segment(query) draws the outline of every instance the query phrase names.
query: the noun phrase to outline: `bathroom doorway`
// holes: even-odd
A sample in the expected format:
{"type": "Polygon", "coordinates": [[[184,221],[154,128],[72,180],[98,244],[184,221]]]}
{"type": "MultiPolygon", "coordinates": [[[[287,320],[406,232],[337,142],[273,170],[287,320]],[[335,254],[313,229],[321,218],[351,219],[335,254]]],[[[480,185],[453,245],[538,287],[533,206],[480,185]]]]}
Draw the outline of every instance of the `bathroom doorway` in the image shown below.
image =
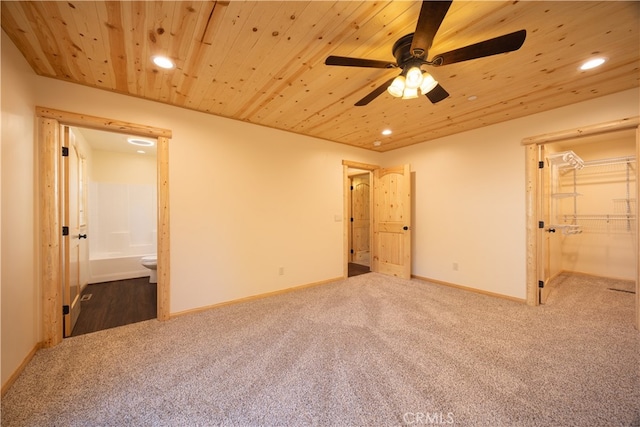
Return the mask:
{"type": "Polygon", "coordinates": [[[39,243],[41,254],[40,261],[43,329],[42,334],[42,347],[52,347],[62,342],[64,325],[63,318],[64,305],[61,287],[63,270],[63,260],[61,250],[65,237],[62,232],[64,224],[61,215],[59,185],[61,178],[60,169],[63,141],[61,135],[65,125],[134,135],[155,140],[157,144],[157,296],[156,304],[158,320],[168,320],[169,316],[170,274],[169,229],[169,202],[168,145],[172,134],[171,130],[105,118],[41,107],[36,107],[37,126],[39,188],[39,226],[40,230],[39,243]]]}
{"type": "MultiPolygon", "coordinates": [[[[83,241],[87,247],[81,259],[81,275],[80,313],[71,331],[65,324],[65,336],[74,336],[151,319],[157,318],[157,284],[148,277],[154,272],[141,264],[141,257],[155,257],[157,252],[157,160],[155,139],[78,127],[65,127],[75,144],[83,149],[84,157],[84,172],[85,178],[81,196],[86,207],[80,211],[85,216],[83,241]]],[[[70,241],[75,241],[73,232],[70,241]]]]}

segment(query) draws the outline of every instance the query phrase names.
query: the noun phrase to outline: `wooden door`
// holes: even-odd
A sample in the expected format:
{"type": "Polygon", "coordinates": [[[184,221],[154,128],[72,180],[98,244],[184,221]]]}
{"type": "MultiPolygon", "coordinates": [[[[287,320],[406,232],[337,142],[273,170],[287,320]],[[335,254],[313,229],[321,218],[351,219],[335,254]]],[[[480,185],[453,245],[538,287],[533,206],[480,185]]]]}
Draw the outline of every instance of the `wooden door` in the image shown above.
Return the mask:
{"type": "Polygon", "coordinates": [[[378,169],[374,170],[374,192],[373,247],[372,270],[379,273],[410,279],[411,275],[411,177],[409,164],[395,167],[378,169]]]}
{"type": "Polygon", "coordinates": [[[542,219],[544,227],[538,229],[539,238],[538,252],[538,282],[539,286],[538,291],[538,304],[544,304],[548,297],[550,291],[551,271],[551,241],[552,219],[550,202],[551,194],[551,189],[550,168],[545,159],[545,149],[544,145],[540,145],[538,151],[538,160],[545,166],[539,169],[539,183],[538,188],[542,189],[539,193],[539,210],[542,215],[542,219]]]}
{"type": "Polygon", "coordinates": [[[351,261],[361,265],[370,266],[370,185],[369,172],[351,177],[351,261]]]}
{"type": "Polygon", "coordinates": [[[80,296],[81,290],[81,283],[80,276],[82,259],[81,255],[82,247],[81,240],[86,240],[86,232],[82,233],[84,225],[84,184],[84,176],[83,163],[73,133],[68,127],[63,126],[63,147],[67,147],[66,154],[63,158],[63,201],[62,205],[63,215],[63,222],[68,229],[68,235],[64,236],[63,251],[63,303],[65,307],[64,316],[64,337],[70,337],[81,310],[80,296]]]}

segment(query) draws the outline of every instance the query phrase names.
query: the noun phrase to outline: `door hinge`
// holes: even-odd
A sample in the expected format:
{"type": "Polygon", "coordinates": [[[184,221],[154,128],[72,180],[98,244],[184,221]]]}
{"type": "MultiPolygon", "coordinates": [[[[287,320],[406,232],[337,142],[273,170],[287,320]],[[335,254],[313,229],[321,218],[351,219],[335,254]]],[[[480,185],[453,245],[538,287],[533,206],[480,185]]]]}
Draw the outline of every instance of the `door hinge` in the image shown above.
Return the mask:
{"type": "Polygon", "coordinates": [[[538,281],[538,287],[540,288],[544,288],[544,281],[540,281],[542,280],[538,281]]]}
{"type": "Polygon", "coordinates": [[[354,190],[354,186],[352,186],[354,185],[350,186],[350,190],[353,191],[354,190]]]}
{"type": "Polygon", "coordinates": [[[68,315],[70,313],[70,309],[69,305],[63,305],[63,315],[68,315]]]}
{"type": "Polygon", "coordinates": [[[69,148],[67,147],[62,147],[62,156],[64,157],[68,157],[69,155],[69,148]]]}
{"type": "Polygon", "coordinates": [[[62,229],[62,235],[64,236],[68,236],[69,234],[69,227],[67,226],[63,226],[62,229]]]}
{"type": "Polygon", "coordinates": [[[354,250],[352,248],[350,251],[351,254],[354,254],[354,250]]]}
{"type": "Polygon", "coordinates": [[[539,169],[543,169],[544,167],[544,161],[539,161],[538,164],[539,169]]]}
{"type": "Polygon", "coordinates": [[[539,221],[538,224],[538,228],[542,229],[543,227],[544,229],[544,221],[539,221]]]}
{"type": "Polygon", "coordinates": [[[354,222],[354,218],[352,216],[350,219],[350,222],[354,222]]]}

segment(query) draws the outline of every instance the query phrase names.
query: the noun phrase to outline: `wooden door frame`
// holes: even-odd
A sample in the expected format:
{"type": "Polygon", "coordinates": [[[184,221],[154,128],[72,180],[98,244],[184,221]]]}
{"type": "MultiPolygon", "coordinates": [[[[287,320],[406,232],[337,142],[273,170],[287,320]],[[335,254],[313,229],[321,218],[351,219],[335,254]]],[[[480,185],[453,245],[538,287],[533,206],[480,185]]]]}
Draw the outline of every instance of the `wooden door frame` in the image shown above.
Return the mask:
{"type": "MultiPolygon", "coordinates": [[[[635,116],[593,125],[551,133],[524,138],[520,143],[525,146],[526,224],[526,258],[527,262],[526,275],[526,301],[528,305],[538,305],[537,293],[538,289],[538,246],[542,243],[539,242],[538,223],[540,216],[540,207],[538,201],[539,196],[538,181],[538,146],[554,142],[587,136],[598,135],[629,129],[636,129],[636,158],[640,158],[640,116],[635,116]]],[[[640,240],[640,228],[636,219],[636,233],[635,237],[636,257],[636,291],[635,316],[634,323],[636,328],[640,330],[640,252],[637,245],[640,240]]],[[[636,205],[640,199],[640,186],[636,185],[636,205]]]]}
{"type": "MultiPolygon", "coordinates": [[[[343,169],[343,221],[344,225],[343,234],[343,278],[348,278],[348,269],[350,245],[349,237],[350,229],[350,184],[349,169],[359,169],[369,171],[371,181],[372,179],[372,172],[381,166],[345,160],[342,161],[343,169]]],[[[373,222],[374,209],[373,208],[373,186],[370,180],[370,221],[373,222]]],[[[370,227],[370,245],[373,241],[373,227],[370,227]]],[[[370,256],[373,257],[373,248],[370,246],[370,256]]],[[[370,268],[373,272],[373,266],[371,263],[370,268]]]]}
{"type": "Polygon", "coordinates": [[[62,138],[60,132],[60,125],[74,126],[112,132],[157,139],[157,180],[158,196],[157,253],[158,259],[157,280],[157,319],[163,321],[169,319],[170,313],[169,301],[170,293],[170,257],[168,143],[172,136],[171,130],[41,107],[36,107],[39,186],[39,257],[42,297],[43,347],[52,347],[63,341],[62,320],[61,264],[62,257],[59,178],[62,138]]]}

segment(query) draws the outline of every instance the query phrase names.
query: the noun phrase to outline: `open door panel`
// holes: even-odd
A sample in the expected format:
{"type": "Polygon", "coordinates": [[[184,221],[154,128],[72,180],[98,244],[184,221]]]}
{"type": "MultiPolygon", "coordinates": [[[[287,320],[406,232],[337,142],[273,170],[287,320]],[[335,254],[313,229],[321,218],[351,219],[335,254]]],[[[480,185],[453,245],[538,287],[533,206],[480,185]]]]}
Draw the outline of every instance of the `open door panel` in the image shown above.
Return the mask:
{"type": "Polygon", "coordinates": [[[410,164],[395,167],[376,169],[374,173],[374,198],[373,243],[372,270],[376,272],[408,279],[411,277],[411,179],[410,164]]]}

